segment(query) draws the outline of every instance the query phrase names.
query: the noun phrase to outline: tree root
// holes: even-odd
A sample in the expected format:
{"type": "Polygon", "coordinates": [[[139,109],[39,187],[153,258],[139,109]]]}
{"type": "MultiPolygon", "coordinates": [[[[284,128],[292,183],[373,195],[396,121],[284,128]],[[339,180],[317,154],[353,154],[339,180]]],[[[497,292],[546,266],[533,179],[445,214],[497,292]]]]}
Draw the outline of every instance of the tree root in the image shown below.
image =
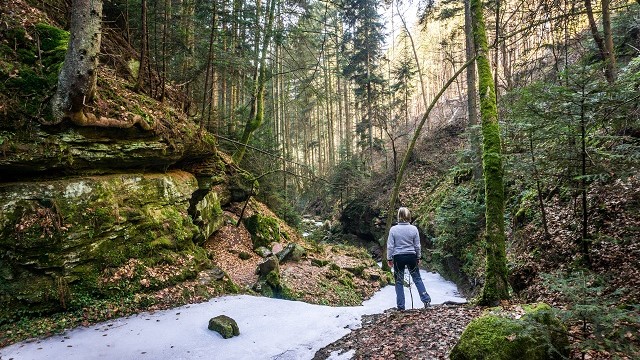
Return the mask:
{"type": "Polygon", "coordinates": [[[152,124],[147,123],[143,117],[139,115],[134,115],[130,118],[126,117],[119,119],[111,118],[102,116],[98,117],[91,113],[84,113],[83,110],[75,113],[67,114],[67,116],[73,124],[80,126],[90,126],[112,128],[120,128],[124,129],[131,128],[137,124],[142,130],[149,131],[153,130],[155,127],[155,122],[152,124]]]}

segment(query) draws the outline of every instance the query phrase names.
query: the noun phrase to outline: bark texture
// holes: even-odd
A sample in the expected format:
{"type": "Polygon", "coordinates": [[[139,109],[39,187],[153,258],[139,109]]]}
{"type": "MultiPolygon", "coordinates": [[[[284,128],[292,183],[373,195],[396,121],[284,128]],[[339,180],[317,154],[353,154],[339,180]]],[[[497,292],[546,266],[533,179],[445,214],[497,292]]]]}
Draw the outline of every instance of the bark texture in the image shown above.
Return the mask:
{"type": "Polygon", "coordinates": [[[83,123],[87,121],[84,112],[85,105],[93,98],[96,86],[98,57],[100,48],[101,36],[102,0],[73,0],[71,8],[70,40],[64,63],[59,76],[57,90],[52,101],[52,110],[55,121],[59,123],[67,117],[75,123],[83,123]]]}
{"type": "Polygon", "coordinates": [[[486,247],[486,278],[480,301],[484,304],[495,304],[500,300],[509,298],[505,246],[503,170],[501,148],[500,126],[498,122],[495,89],[488,55],[489,53],[482,4],[481,0],[471,0],[472,20],[475,47],[477,54],[476,60],[478,71],[481,124],[483,139],[483,172],[485,181],[486,223],[485,237],[486,247]]]}

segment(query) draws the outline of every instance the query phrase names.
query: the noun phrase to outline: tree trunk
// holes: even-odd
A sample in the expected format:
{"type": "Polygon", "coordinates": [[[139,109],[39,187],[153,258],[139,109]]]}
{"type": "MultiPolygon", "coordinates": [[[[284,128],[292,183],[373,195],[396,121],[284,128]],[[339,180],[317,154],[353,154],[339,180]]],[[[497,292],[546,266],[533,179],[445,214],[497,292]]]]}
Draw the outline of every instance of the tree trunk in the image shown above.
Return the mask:
{"type": "Polygon", "coordinates": [[[536,184],[537,192],[537,196],[541,213],[542,220],[545,239],[549,240],[550,236],[546,214],[546,211],[543,198],[541,181],[539,172],[537,168],[535,155],[534,150],[533,141],[533,137],[531,133],[529,133],[530,157],[531,157],[533,174],[536,184]]]}
{"type": "Polygon", "coordinates": [[[164,0],[164,11],[163,15],[164,19],[162,27],[162,70],[161,87],[159,100],[164,101],[166,89],[167,67],[167,47],[169,27],[171,27],[170,21],[171,15],[171,0],[164,0]]]}
{"type": "Polygon", "coordinates": [[[604,60],[606,58],[605,53],[604,42],[598,30],[593,11],[591,0],[584,0],[587,15],[590,29],[595,42],[604,60]]]}
{"type": "Polygon", "coordinates": [[[504,217],[504,192],[500,129],[497,117],[497,112],[495,88],[488,56],[489,53],[482,4],[481,0],[471,0],[472,20],[475,47],[477,55],[476,61],[478,69],[479,85],[480,112],[482,124],[483,146],[483,171],[485,182],[485,207],[486,227],[485,231],[486,253],[486,277],[480,301],[484,304],[496,304],[500,300],[509,298],[509,291],[506,261],[504,217]]]}
{"type": "Polygon", "coordinates": [[[582,223],[581,246],[581,250],[584,261],[587,266],[590,267],[590,257],[589,253],[590,245],[590,238],[588,230],[588,214],[587,193],[586,172],[587,162],[586,141],[586,125],[585,100],[584,88],[581,104],[580,129],[581,141],[581,150],[580,154],[581,160],[581,168],[580,189],[582,202],[581,207],[582,223]]]}
{"type": "Polygon", "coordinates": [[[610,6],[611,0],[602,0],[602,18],[604,41],[605,56],[604,61],[605,59],[606,74],[607,80],[610,84],[616,81],[616,63],[615,50],[613,42],[612,29],[611,30],[610,6]]]}
{"type": "Polygon", "coordinates": [[[185,0],[182,6],[182,30],[184,34],[186,50],[185,57],[183,61],[182,74],[183,78],[187,80],[185,91],[184,102],[182,106],[183,110],[188,116],[192,115],[192,96],[191,80],[194,75],[190,73],[193,66],[194,60],[195,45],[194,26],[194,21],[193,21],[195,9],[193,0],[185,0]]]}
{"type": "Polygon", "coordinates": [[[257,67],[254,76],[254,85],[253,89],[251,110],[242,135],[241,141],[243,145],[234,153],[233,158],[235,162],[239,164],[244,156],[247,145],[252,135],[259,127],[262,123],[264,115],[264,95],[266,79],[266,59],[267,51],[269,47],[272,34],[276,0],[270,0],[268,6],[267,21],[265,27],[262,44],[256,44],[256,54],[260,51],[260,56],[256,65],[257,67]]]}
{"type": "Polygon", "coordinates": [[[142,0],[141,5],[141,25],[142,37],[139,62],[139,66],[138,75],[134,91],[139,92],[142,88],[144,84],[143,82],[144,80],[143,76],[145,67],[148,61],[147,51],[148,47],[148,39],[147,16],[147,0],[142,0]]]}
{"type": "MultiPolygon", "coordinates": [[[[477,82],[475,60],[474,63],[467,67],[466,71],[467,91],[468,124],[471,129],[471,142],[472,152],[478,160],[473,162],[473,171],[475,179],[481,179],[482,175],[482,166],[479,160],[482,156],[482,151],[477,127],[478,123],[477,98],[477,91],[476,80],[477,82]]],[[[470,61],[471,59],[475,59],[475,50],[473,38],[473,32],[471,20],[471,15],[470,0],[465,0],[465,21],[466,61],[470,61]]]]}
{"type": "Polygon", "coordinates": [[[102,1],[78,0],[73,0],[71,8],[70,38],[66,56],[58,80],[57,89],[52,101],[52,112],[55,123],[60,123],[67,117],[75,123],[83,123],[87,121],[84,111],[85,105],[91,101],[94,95],[96,87],[98,59],[101,41],[102,1]]]}
{"type": "Polygon", "coordinates": [[[591,2],[591,0],[584,0],[587,15],[590,29],[594,40],[596,43],[601,56],[605,64],[605,77],[610,84],[615,81],[615,55],[613,51],[613,45],[611,33],[610,22],[609,0],[602,0],[602,6],[603,24],[605,39],[600,35],[595,19],[591,2]]]}

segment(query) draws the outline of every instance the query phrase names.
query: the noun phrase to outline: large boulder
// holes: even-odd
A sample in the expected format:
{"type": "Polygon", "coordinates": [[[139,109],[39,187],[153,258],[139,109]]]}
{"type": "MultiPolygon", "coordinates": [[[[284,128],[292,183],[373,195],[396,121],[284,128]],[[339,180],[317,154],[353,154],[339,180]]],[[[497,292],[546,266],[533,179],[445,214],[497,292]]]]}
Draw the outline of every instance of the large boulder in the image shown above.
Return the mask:
{"type": "Polygon", "coordinates": [[[253,290],[267,297],[284,298],[291,298],[290,289],[283,283],[281,275],[278,257],[272,255],[258,265],[256,272],[259,276],[258,281],[253,285],[253,290]]]}
{"type": "Polygon", "coordinates": [[[227,339],[240,334],[238,325],[235,320],[225,315],[220,315],[210,319],[207,329],[218,332],[223,338],[227,339]]]}
{"type": "Polygon", "coordinates": [[[269,247],[270,243],[277,242],[280,238],[280,228],[277,219],[259,214],[254,214],[244,220],[244,224],[251,235],[254,250],[260,247],[269,247]]]}
{"type": "Polygon", "coordinates": [[[262,262],[258,264],[257,273],[260,277],[266,277],[270,272],[275,271],[279,273],[279,261],[277,257],[275,256],[270,256],[262,262]]]}
{"type": "Polygon", "coordinates": [[[301,259],[306,253],[305,249],[300,245],[296,243],[290,243],[276,254],[280,263],[290,260],[296,262],[301,260],[301,259]]]}
{"type": "Polygon", "coordinates": [[[516,311],[505,311],[500,308],[491,309],[488,313],[471,321],[463,333],[459,341],[450,353],[450,360],[480,360],[484,359],[499,360],[509,360],[514,359],[523,360],[564,359],[568,357],[568,340],[565,328],[558,318],[553,315],[551,307],[545,304],[525,305],[516,311]]]}
{"type": "Polygon", "coordinates": [[[189,202],[198,187],[195,177],[183,170],[159,174],[126,174],[72,178],[37,182],[17,182],[0,184],[0,322],[8,321],[16,314],[40,313],[59,310],[86,296],[109,296],[112,292],[121,290],[123,286],[105,283],[102,278],[106,269],[114,269],[127,264],[133,258],[140,267],[178,257],[186,259],[192,264],[185,264],[183,277],[195,276],[199,268],[209,263],[203,250],[194,246],[193,239],[201,235],[201,229],[195,225],[188,213],[189,202]]]}

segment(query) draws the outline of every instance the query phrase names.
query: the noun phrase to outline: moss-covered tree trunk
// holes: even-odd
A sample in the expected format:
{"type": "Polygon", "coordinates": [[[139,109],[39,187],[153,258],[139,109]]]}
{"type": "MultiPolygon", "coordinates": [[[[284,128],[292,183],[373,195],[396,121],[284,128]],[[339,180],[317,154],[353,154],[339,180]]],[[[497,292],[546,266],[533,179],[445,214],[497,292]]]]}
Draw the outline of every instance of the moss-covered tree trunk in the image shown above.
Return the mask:
{"type": "Polygon", "coordinates": [[[93,97],[96,88],[98,56],[100,48],[101,34],[102,0],[73,0],[71,8],[70,39],[65,59],[58,80],[57,90],[52,101],[52,110],[55,122],[59,122],[68,117],[74,122],[86,122],[84,111],[85,106],[93,97]]]}
{"type": "Polygon", "coordinates": [[[483,173],[485,181],[486,223],[485,235],[486,249],[486,278],[480,301],[484,304],[495,304],[500,300],[509,298],[506,261],[504,218],[504,193],[500,130],[498,120],[495,88],[488,56],[488,45],[481,0],[471,0],[471,9],[475,48],[477,55],[476,61],[478,70],[481,125],[483,140],[483,173]]]}
{"type": "MultiPolygon", "coordinates": [[[[266,79],[266,61],[267,51],[270,45],[273,29],[274,15],[276,0],[270,0],[268,7],[267,21],[264,33],[264,38],[260,50],[261,51],[254,78],[254,90],[251,108],[248,120],[242,135],[240,148],[234,153],[233,158],[236,163],[240,163],[245,153],[247,145],[252,135],[259,127],[262,124],[264,116],[264,95],[266,79]]],[[[256,55],[260,46],[256,43],[256,55]]]]}

